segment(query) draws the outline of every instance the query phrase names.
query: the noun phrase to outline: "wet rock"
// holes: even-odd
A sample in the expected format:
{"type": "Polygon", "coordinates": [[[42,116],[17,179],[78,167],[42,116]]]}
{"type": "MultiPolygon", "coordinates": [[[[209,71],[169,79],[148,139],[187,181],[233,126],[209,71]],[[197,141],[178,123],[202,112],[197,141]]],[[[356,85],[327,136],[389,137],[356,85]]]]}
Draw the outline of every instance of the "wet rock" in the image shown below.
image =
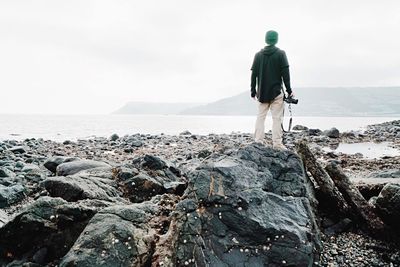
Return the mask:
{"type": "Polygon", "coordinates": [[[151,199],[153,196],[168,193],[181,195],[186,188],[186,182],[183,178],[179,178],[174,175],[169,169],[165,169],[162,176],[160,174],[153,176],[151,176],[145,172],[142,172],[132,177],[126,179],[120,180],[120,184],[125,197],[129,198],[130,201],[135,202],[140,202],[151,199]]]}
{"type": "Polygon", "coordinates": [[[110,182],[102,178],[91,177],[79,175],[65,176],[48,177],[42,184],[47,191],[49,192],[50,196],[56,197],[60,197],[68,201],[75,201],[83,199],[94,199],[107,200],[111,201],[113,197],[114,198],[119,197],[119,193],[116,188],[110,185],[110,182]]]}
{"type": "Polygon", "coordinates": [[[200,151],[199,152],[197,156],[199,158],[206,158],[212,154],[212,152],[206,149],[204,149],[200,151]]]}
{"type": "Polygon", "coordinates": [[[135,140],[131,142],[130,141],[130,145],[134,147],[139,147],[143,146],[143,142],[139,140],[135,140]]]}
{"type": "Polygon", "coordinates": [[[111,135],[110,138],[111,141],[115,141],[119,139],[119,136],[118,135],[114,133],[114,134],[111,135]]]}
{"type": "Polygon", "coordinates": [[[30,181],[39,182],[43,180],[46,176],[46,175],[37,165],[33,164],[27,164],[22,168],[21,172],[25,173],[24,174],[25,179],[30,181]]]}
{"type": "Polygon", "coordinates": [[[386,170],[375,172],[370,173],[369,178],[400,178],[400,169],[388,169],[390,170],[386,170]]]}
{"type": "Polygon", "coordinates": [[[293,128],[293,130],[300,131],[308,130],[308,127],[301,125],[295,125],[293,128]]]}
{"type": "Polygon", "coordinates": [[[14,153],[15,154],[21,154],[26,153],[26,148],[22,146],[14,146],[8,149],[8,150],[14,153]]]}
{"type": "Polygon", "coordinates": [[[186,130],[182,132],[178,135],[184,136],[187,135],[192,135],[190,131],[186,130]]]}
{"type": "Polygon", "coordinates": [[[137,175],[124,181],[122,185],[125,197],[127,197],[133,202],[140,202],[151,199],[154,196],[166,192],[161,182],[160,182],[154,178],[147,175],[143,173],[137,175]]]}
{"type": "Polygon", "coordinates": [[[312,228],[315,224],[309,201],[305,196],[304,175],[300,159],[294,154],[288,151],[282,152],[254,144],[239,150],[237,154],[229,157],[223,156],[211,160],[200,166],[189,175],[189,186],[185,194],[190,204],[182,207],[180,216],[184,220],[177,243],[176,258],[175,265],[222,266],[311,266],[315,257],[315,251],[319,246],[316,230],[312,228]]]}
{"type": "MultiPolygon", "coordinates": [[[[61,261],[60,267],[75,266],[89,267],[96,266],[119,266],[123,267],[138,266],[150,266],[154,247],[157,240],[157,231],[154,226],[160,224],[161,220],[158,216],[160,213],[160,199],[153,199],[152,201],[129,205],[119,205],[103,209],[93,217],[68,253],[61,261]]],[[[167,199],[167,196],[162,197],[167,199]]]]}
{"type": "Polygon", "coordinates": [[[46,160],[43,165],[46,168],[53,173],[56,173],[56,170],[57,166],[63,163],[74,161],[79,159],[75,157],[74,157],[54,156],[46,160]]]}
{"type": "Polygon", "coordinates": [[[166,168],[167,166],[166,162],[161,159],[158,157],[150,155],[145,155],[145,158],[144,156],[143,161],[142,166],[154,170],[160,170],[166,168]]]}
{"type": "Polygon", "coordinates": [[[45,263],[50,262],[61,257],[66,254],[86,225],[89,220],[99,209],[108,206],[106,202],[88,200],[77,203],[68,203],[64,200],[60,198],[42,197],[27,207],[8,222],[0,229],[0,260],[6,261],[21,260],[32,263],[34,256],[37,260],[40,255],[41,262],[45,263]]]}
{"type": "Polygon", "coordinates": [[[12,186],[8,186],[0,185],[0,208],[3,208],[19,202],[25,198],[26,197],[25,193],[25,189],[22,185],[18,184],[12,186]]]}
{"type": "Polygon", "coordinates": [[[308,129],[308,135],[313,136],[317,136],[321,134],[323,132],[319,129],[308,129]]]}
{"type": "Polygon", "coordinates": [[[15,177],[14,171],[13,173],[11,170],[10,170],[6,168],[2,167],[0,167],[0,178],[4,178],[6,177],[11,178],[15,177]]]}
{"type": "Polygon", "coordinates": [[[334,127],[324,132],[325,135],[331,138],[339,138],[340,136],[339,130],[336,128],[334,127]]]}
{"type": "Polygon", "coordinates": [[[63,176],[72,175],[84,170],[103,167],[111,167],[110,165],[104,162],[91,160],[74,160],[76,161],[66,162],[61,164],[57,166],[56,170],[56,174],[59,176],[63,176]]]}
{"type": "Polygon", "coordinates": [[[398,226],[400,223],[400,185],[396,184],[392,184],[388,183],[390,184],[385,185],[376,200],[376,206],[378,210],[382,214],[384,218],[389,224],[398,226]]]}

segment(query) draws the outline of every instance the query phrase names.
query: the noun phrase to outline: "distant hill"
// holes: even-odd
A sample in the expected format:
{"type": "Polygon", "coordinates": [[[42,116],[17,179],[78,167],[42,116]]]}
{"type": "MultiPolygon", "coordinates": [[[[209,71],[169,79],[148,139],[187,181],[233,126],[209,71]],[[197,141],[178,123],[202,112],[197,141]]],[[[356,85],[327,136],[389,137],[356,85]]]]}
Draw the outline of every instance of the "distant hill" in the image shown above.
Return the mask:
{"type": "MultiPolygon", "coordinates": [[[[292,105],[294,113],[298,116],[400,116],[400,87],[384,87],[380,88],[364,87],[359,87],[355,88],[299,88],[295,90],[295,97],[299,99],[299,105],[292,105]]],[[[247,91],[236,96],[225,98],[215,102],[186,109],[179,114],[187,115],[254,115],[256,111],[256,105],[254,100],[250,98],[250,92],[247,91]]]]}
{"type": "MultiPolygon", "coordinates": [[[[296,116],[377,116],[400,117],[400,87],[362,87],[340,88],[295,88],[295,97],[299,99],[299,105],[293,105],[293,111],[296,116]]],[[[250,98],[250,92],[247,91],[237,95],[229,97],[207,104],[185,103],[160,103],[130,102],[115,112],[115,114],[157,114],[170,115],[174,114],[191,115],[255,115],[257,110],[256,102],[250,98]]]]}
{"type": "Polygon", "coordinates": [[[154,114],[163,115],[178,114],[187,109],[189,109],[199,105],[199,103],[160,103],[138,102],[129,102],[112,114],[154,114]]]}

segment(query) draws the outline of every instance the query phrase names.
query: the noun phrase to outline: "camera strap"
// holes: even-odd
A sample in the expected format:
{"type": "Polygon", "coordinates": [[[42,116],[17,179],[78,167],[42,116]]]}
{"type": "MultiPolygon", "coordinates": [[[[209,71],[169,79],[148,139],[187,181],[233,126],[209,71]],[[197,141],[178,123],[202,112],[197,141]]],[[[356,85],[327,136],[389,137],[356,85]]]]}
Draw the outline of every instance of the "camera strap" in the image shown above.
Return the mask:
{"type": "MultiPolygon", "coordinates": [[[[283,120],[285,111],[285,107],[284,107],[282,112],[283,112],[281,127],[283,132],[287,133],[291,131],[292,123],[292,110],[291,103],[288,103],[288,107],[289,115],[290,116],[288,130],[286,131],[283,126],[283,120]]],[[[286,95],[282,87],[282,92],[285,100],[286,97],[286,95]]],[[[283,102],[286,103],[285,101],[283,102]]]]}

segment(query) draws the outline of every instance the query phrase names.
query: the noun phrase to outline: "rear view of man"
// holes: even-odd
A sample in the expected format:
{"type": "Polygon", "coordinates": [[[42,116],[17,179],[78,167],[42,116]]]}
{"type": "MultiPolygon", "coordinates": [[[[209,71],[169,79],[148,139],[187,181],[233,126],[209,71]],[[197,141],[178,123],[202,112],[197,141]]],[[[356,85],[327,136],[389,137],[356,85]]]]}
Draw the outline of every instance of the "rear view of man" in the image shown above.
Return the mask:
{"type": "Polygon", "coordinates": [[[251,81],[251,97],[258,100],[258,114],[255,129],[255,141],[258,142],[263,143],[265,135],[265,119],[269,109],[271,112],[273,121],[272,126],[272,137],[273,147],[277,149],[284,149],[282,141],[282,130],[281,125],[283,117],[284,106],[282,86],[282,79],[289,96],[292,96],[292,90],[290,86],[289,64],[285,52],[275,46],[278,41],[278,33],[275,31],[267,31],[265,39],[267,46],[256,54],[254,60],[251,70],[252,70],[251,81]]]}

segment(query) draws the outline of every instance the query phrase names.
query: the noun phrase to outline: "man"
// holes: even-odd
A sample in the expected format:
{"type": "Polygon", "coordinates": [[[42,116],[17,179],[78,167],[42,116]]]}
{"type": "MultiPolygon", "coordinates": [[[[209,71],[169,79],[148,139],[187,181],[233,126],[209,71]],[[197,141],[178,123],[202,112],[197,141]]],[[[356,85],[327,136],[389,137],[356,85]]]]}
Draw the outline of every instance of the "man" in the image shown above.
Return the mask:
{"type": "Polygon", "coordinates": [[[278,33],[275,31],[267,31],[265,39],[267,46],[256,54],[254,60],[251,70],[252,70],[251,81],[251,97],[258,100],[258,114],[255,127],[255,141],[258,142],[263,143],[265,135],[265,119],[269,109],[271,110],[273,122],[272,123],[272,137],[273,147],[277,149],[285,149],[282,142],[282,134],[283,136],[281,125],[283,117],[284,106],[282,84],[282,79],[283,81],[288,95],[293,96],[292,90],[290,86],[289,64],[285,52],[275,46],[278,41],[278,33]]]}

